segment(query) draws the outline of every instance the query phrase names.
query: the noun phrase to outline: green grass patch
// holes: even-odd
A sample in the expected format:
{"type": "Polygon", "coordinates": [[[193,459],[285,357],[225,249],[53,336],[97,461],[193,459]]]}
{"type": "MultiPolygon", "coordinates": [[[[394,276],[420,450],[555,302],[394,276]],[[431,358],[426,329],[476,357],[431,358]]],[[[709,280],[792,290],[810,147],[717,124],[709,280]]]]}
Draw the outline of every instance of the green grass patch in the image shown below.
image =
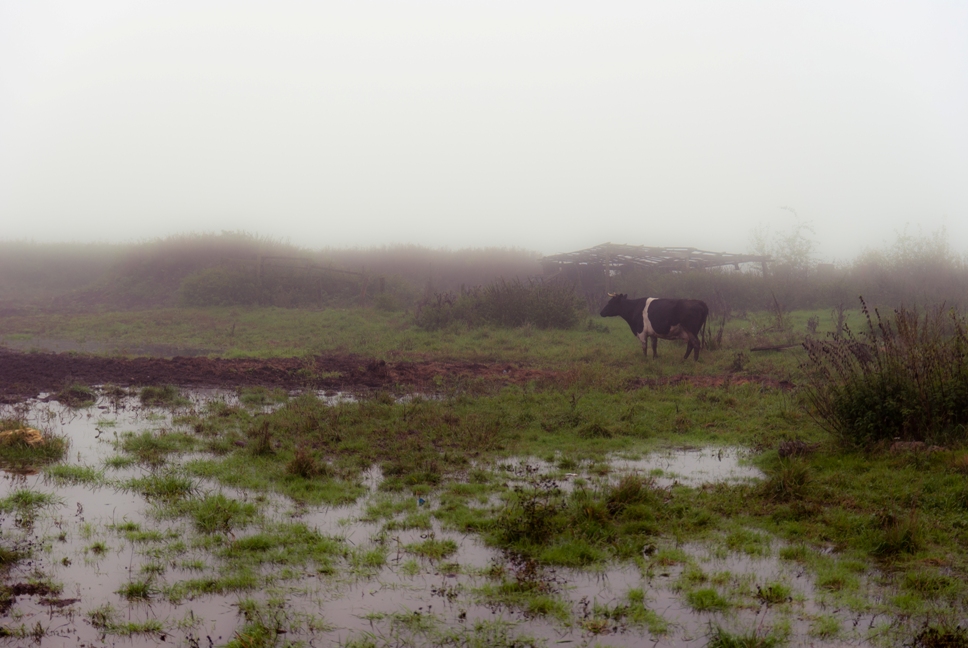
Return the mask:
{"type": "Polygon", "coordinates": [[[405,545],[405,550],[409,553],[437,561],[450,556],[456,553],[458,548],[457,543],[451,539],[439,540],[431,537],[421,542],[405,545]]]}
{"type": "Polygon", "coordinates": [[[715,589],[706,587],[687,592],[685,598],[689,606],[698,612],[720,612],[729,609],[731,605],[728,599],[723,596],[715,589]]]}
{"type": "Polygon", "coordinates": [[[165,385],[163,386],[146,386],[141,389],[138,395],[141,404],[147,407],[167,407],[171,408],[189,404],[189,401],[180,392],[176,386],[172,385],[165,385]]]}
{"type": "Polygon", "coordinates": [[[47,434],[41,434],[31,429],[18,419],[1,419],[0,424],[0,466],[11,472],[29,473],[40,467],[62,460],[66,453],[68,444],[65,439],[47,434]],[[40,436],[39,443],[36,437],[40,436]]]}
{"type": "Polygon", "coordinates": [[[18,489],[0,500],[0,513],[13,513],[19,516],[24,521],[33,520],[41,510],[55,507],[62,504],[62,499],[54,495],[27,489],[18,489]]]}
{"type": "Polygon", "coordinates": [[[158,594],[159,590],[153,585],[152,580],[150,578],[142,580],[134,580],[127,582],[116,592],[128,601],[147,601],[158,594]]]}
{"type": "Polygon", "coordinates": [[[197,490],[196,483],[178,472],[170,471],[163,472],[153,472],[141,477],[128,479],[121,484],[123,488],[139,493],[150,500],[158,500],[171,502],[192,496],[197,490]]]}
{"type": "Polygon", "coordinates": [[[136,635],[149,634],[157,634],[163,632],[164,628],[163,624],[155,618],[140,622],[122,620],[123,614],[108,602],[88,612],[87,617],[92,626],[107,634],[129,637],[136,635]]]}
{"type": "Polygon", "coordinates": [[[104,472],[88,466],[84,466],[69,464],[56,464],[45,468],[44,473],[56,482],[66,484],[83,484],[95,486],[100,485],[104,483],[104,472]]]}
{"type": "Polygon", "coordinates": [[[182,499],[170,504],[171,509],[175,514],[187,516],[191,519],[196,530],[204,534],[225,534],[245,527],[256,520],[259,510],[255,503],[243,502],[230,498],[220,492],[199,497],[193,497],[182,499]]]}
{"type": "Polygon", "coordinates": [[[343,555],[346,549],[340,540],[323,536],[301,523],[272,525],[255,534],[236,539],[217,552],[222,559],[235,563],[250,565],[260,565],[264,564],[298,566],[314,564],[318,573],[330,573],[335,569],[334,561],[343,555]]]}
{"type": "Polygon", "coordinates": [[[150,465],[162,465],[169,454],[191,451],[196,447],[196,441],[192,436],[179,432],[166,432],[154,433],[146,431],[140,433],[128,432],[123,432],[115,446],[120,450],[137,458],[138,462],[150,465]]]}
{"type": "Polygon", "coordinates": [[[77,383],[71,383],[54,394],[54,398],[61,403],[73,408],[86,408],[95,404],[97,400],[97,394],[93,389],[85,385],[77,383]]]}

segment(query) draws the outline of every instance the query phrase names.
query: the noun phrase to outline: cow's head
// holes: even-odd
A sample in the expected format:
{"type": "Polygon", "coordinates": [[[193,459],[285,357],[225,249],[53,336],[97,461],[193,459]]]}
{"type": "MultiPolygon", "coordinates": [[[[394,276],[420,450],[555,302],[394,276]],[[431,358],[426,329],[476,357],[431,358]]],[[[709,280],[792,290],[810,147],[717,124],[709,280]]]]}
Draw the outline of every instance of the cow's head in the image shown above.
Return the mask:
{"type": "Polygon", "coordinates": [[[627,301],[627,294],[615,294],[609,293],[610,299],[609,301],[600,312],[600,316],[607,317],[621,315],[624,311],[625,302],[627,301]]]}

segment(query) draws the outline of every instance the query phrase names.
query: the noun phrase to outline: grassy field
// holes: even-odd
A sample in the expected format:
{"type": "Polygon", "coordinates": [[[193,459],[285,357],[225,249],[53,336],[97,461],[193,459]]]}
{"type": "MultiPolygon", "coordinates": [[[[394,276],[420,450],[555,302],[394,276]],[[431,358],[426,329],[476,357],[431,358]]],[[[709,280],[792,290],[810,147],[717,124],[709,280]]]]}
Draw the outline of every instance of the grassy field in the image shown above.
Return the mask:
{"type": "MultiPolygon", "coordinates": [[[[44,340],[102,343],[114,351],[137,350],[154,345],[200,350],[223,357],[273,357],[336,352],[361,354],[386,359],[419,359],[434,358],[538,363],[563,367],[598,361],[624,368],[647,368],[626,323],[620,319],[591,316],[576,330],[545,330],[529,327],[509,329],[456,325],[440,331],[426,331],[412,325],[412,314],[371,309],[328,309],[319,311],[272,308],[215,308],[211,309],[169,309],[92,313],[43,313],[0,316],[0,342],[30,349],[32,340],[38,340],[35,348],[42,348],[44,340]]],[[[729,320],[724,327],[722,352],[705,353],[706,360],[700,366],[716,372],[723,362],[732,362],[736,353],[745,353],[757,345],[799,341],[808,331],[807,322],[814,317],[819,337],[834,328],[833,319],[829,311],[798,311],[784,315],[780,332],[774,314],[760,312],[729,320]]],[[[661,342],[659,353],[669,361],[685,349],[674,342],[661,342]]],[[[752,362],[764,356],[781,363],[794,354],[750,356],[752,362]]],[[[709,320],[706,337],[715,337],[721,322],[709,320]]],[[[858,319],[857,311],[848,313],[848,323],[858,319]]]]}
{"type": "MultiPolygon", "coordinates": [[[[70,315],[19,315],[0,318],[3,342],[29,348],[46,340],[104,342],[115,352],[160,344],[225,356],[271,357],[326,353],[353,353],[390,360],[454,359],[522,363],[557,370],[559,378],[551,383],[453,390],[401,399],[378,393],[334,404],[315,394],[294,395],[255,389],[239,392],[237,401],[186,407],[177,393],[140,395],[175,412],[170,428],[115,434],[115,454],[102,465],[47,464],[47,474],[66,483],[113,484],[146,499],[156,520],[181,520],[192,535],[205,578],[163,577],[180,537],[159,537],[135,551],[162,573],[121,594],[124,601],[158,599],[171,603],[215,593],[234,592],[242,621],[230,645],[271,646],[325,627],[278,614],[273,601],[252,596],[264,588],[285,592],[283,571],[312,569],[340,579],[369,579],[387,567],[388,539],[402,530],[422,531],[422,539],[396,549],[409,558],[396,568],[402,576],[442,570],[458,547],[438,532],[470,534],[506,560],[474,575],[484,583],[453,597],[509,608],[567,629],[588,645],[609,645],[608,628],[631,627],[661,642],[675,633],[641,589],[672,570],[675,596],[699,618],[708,620],[707,645],[833,645],[840,641],[890,645],[968,645],[964,624],[968,576],[968,454],[964,447],[848,450],[816,423],[803,392],[804,350],[752,351],[759,346],[782,346],[834,328],[828,311],[754,314],[727,322],[718,348],[703,351],[699,362],[681,360],[684,346],[660,340],[658,360],[646,359],[623,321],[592,318],[577,331],[454,327],[433,333],[412,327],[407,313],[357,309],[316,311],[264,309],[181,309],[70,315]],[[622,471],[616,461],[637,461],[655,452],[699,448],[719,452],[739,449],[764,476],[754,481],[664,482],[662,471],[622,471]],[[360,519],[376,529],[366,544],[354,547],[294,521],[282,524],[267,513],[270,498],[280,498],[300,509],[360,504],[360,519]],[[568,602],[549,569],[605,571],[620,564],[638,570],[642,583],[608,605],[588,604],[580,610],[568,602]],[[815,591],[808,605],[785,581],[711,569],[685,547],[700,547],[714,557],[773,558],[807,573],[815,591]],[[767,610],[748,627],[719,627],[716,619],[767,610]],[[681,375],[716,379],[662,385],[634,381],[681,375]],[[240,499],[196,488],[203,481],[247,497],[240,499]],[[366,490],[366,475],[375,465],[383,478],[373,492],[366,490]],[[139,477],[111,477],[113,470],[142,467],[139,477]],[[871,619],[868,628],[851,627],[850,619],[871,619]]],[[[442,616],[375,614],[371,622],[382,631],[345,637],[344,645],[528,645],[527,626],[459,626],[442,616]]],[[[0,513],[39,517],[52,503],[27,488],[0,499],[0,513]]],[[[146,631],[125,626],[120,611],[107,604],[92,620],[114,636],[146,631]]],[[[18,547],[4,547],[8,569],[26,557],[18,547]]],[[[148,533],[141,526],[104,533],[148,533]]],[[[716,335],[719,323],[710,321],[706,336],[716,335]]]]}

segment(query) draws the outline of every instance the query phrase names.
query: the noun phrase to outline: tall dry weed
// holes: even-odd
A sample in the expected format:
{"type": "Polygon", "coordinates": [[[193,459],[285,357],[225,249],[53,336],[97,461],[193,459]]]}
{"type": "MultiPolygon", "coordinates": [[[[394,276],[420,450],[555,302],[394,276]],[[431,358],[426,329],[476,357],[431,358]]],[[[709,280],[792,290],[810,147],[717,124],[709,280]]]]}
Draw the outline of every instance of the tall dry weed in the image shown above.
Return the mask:
{"type": "Polygon", "coordinates": [[[842,337],[824,340],[808,339],[803,343],[809,355],[804,365],[809,381],[808,395],[817,421],[849,445],[865,446],[893,440],[943,442],[961,441],[968,437],[968,327],[963,316],[940,307],[921,313],[902,306],[886,317],[861,299],[866,329],[858,336],[846,326],[842,337]]]}

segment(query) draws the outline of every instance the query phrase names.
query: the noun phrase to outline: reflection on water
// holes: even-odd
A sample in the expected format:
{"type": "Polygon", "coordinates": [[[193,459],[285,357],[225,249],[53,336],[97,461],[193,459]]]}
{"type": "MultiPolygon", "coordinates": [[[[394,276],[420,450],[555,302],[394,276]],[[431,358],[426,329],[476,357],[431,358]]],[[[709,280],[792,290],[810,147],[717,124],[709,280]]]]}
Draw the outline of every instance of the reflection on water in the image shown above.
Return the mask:
{"type": "Polygon", "coordinates": [[[763,478],[763,473],[754,467],[741,464],[745,454],[743,449],[734,447],[716,448],[709,447],[659,451],[637,460],[613,459],[612,466],[621,471],[632,471],[654,476],[659,486],[669,486],[677,483],[689,486],[699,486],[705,483],[736,483],[763,478]]]}
{"type": "MultiPolygon", "coordinates": [[[[664,564],[644,555],[640,564],[615,565],[599,570],[546,569],[540,575],[571,609],[571,620],[564,622],[487,602],[478,591],[491,581],[488,574],[496,564],[512,575],[507,558],[474,536],[447,531],[431,517],[431,529],[388,531],[378,522],[364,522],[368,497],[346,507],[305,507],[275,495],[253,494],[199,482],[201,492],[218,490],[233,498],[260,502],[267,523],[300,521],[324,535],[340,539],[347,552],[333,574],[297,573],[273,581],[270,590],[207,594],[171,601],[160,593],[182,581],[219,574],[220,560],[184,518],[166,518],[141,496],[118,487],[123,480],[152,473],[146,467],[110,468],[105,462],[116,453],[113,443],[123,433],[177,429],[169,411],[139,407],[133,399],[99,400],[95,407],[74,411],[42,400],[31,401],[25,411],[30,425],[70,440],[65,464],[103,470],[103,485],[64,485],[43,474],[23,475],[5,474],[0,481],[0,498],[24,489],[57,497],[57,503],[27,522],[11,512],[0,515],[0,534],[5,546],[31,543],[35,559],[18,562],[7,576],[6,583],[25,583],[44,578],[63,587],[57,596],[19,595],[3,622],[7,628],[43,626],[47,633],[41,645],[104,645],[102,634],[90,621],[90,614],[110,604],[124,622],[160,621],[165,631],[136,636],[132,645],[206,645],[227,643],[245,624],[238,605],[242,599],[282,600],[289,624],[286,640],[329,646],[366,633],[392,644],[391,616],[419,614],[469,633],[475,622],[500,620],[516,624],[512,633],[539,637],[549,645],[668,646],[703,646],[712,623],[741,630],[782,622],[791,628],[792,645],[822,645],[809,634],[811,621],[821,613],[841,615],[845,629],[853,621],[846,614],[820,609],[812,582],[795,564],[776,559],[777,545],[755,558],[693,546],[683,548],[694,565],[721,589],[752,587],[772,581],[788,583],[793,601],[783,610],[754,605],[734,608],[728,613],[697,612],[685,602],[681,583],[683,563],[664,564]],[[642,590],[646,605],[668,624],[667,633],[652,635],[647,628],[608,619],[603,611],[628,604],[630,590],[642,590]],[[454,541],[457,552],[438,562],[416,556],[404,548],[429,538],[454,541]],[[144,578],[146,568],[154,571],[150,603],[129,602],[117,592],[130,581],[144,578]],[[385,563],[370,571],[356,571],[349,566],[351,553],[377,548],[385,552],[385,563]],[[127,539],[118,527],[157,532],[155,541],[127,539]],[[173,539],[183,542],[175,557],[164,549],[173,539]]],[[[756,479],[759,471],[742,465],[740,449],[664,451],[641,459],[612,459],[613,475],[631,471],[655,475],[660,484],[698,485],[709,482],[756,479]]],[[[216,399],[238,404],[232,392],[191,392],[188,411],[216,399]]],[[[531,458],[503,462],[508,475],[530,464],[540,471],[553,471],[555,466],[531,458]]],[[[383,477],[376,466],[362,475],[373,497],[383,477]]],[[[561,479],[594,478],[581,466],[561,479]]],[[[852,645],[863,645],[862,632],[846,632],[852,645]]],[[[429,496],[423,506],[432,514],[440,498],[429,496]]],[[[234,531],[238,538],[257,531],[258,527],[234,531]]],[[[261,567],[282,573],[283,565],[261,567]]]]}

